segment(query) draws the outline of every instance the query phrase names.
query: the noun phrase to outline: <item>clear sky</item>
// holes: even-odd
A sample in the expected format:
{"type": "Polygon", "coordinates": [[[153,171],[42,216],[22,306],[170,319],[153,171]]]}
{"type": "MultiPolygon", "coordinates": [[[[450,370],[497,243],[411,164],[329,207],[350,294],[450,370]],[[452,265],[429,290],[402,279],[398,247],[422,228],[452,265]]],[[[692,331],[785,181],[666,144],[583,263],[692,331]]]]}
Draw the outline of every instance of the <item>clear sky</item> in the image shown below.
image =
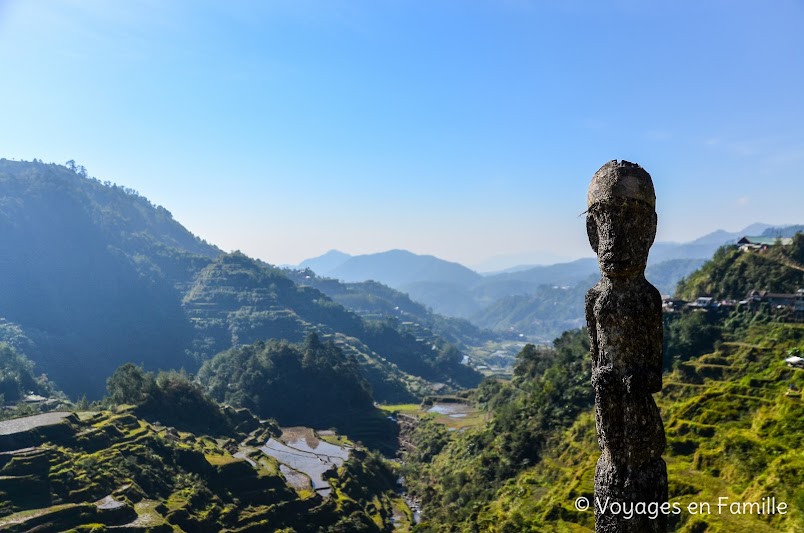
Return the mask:
{"type": "Polygon", "coordinates": [[[392,0],[141,1],[55,0],[44,2],[0,0],[0,157],[62,163],[72,158],[96,177],[130,187],[167,208],[191,231],[226,250],[238,249],[272,263],[295,263],[334,248],[355,254],[403,248],[473,265],[493,256],[541,250],[567,257],[590,256],[582,216],[589,179],[606,160],[625,159],[641,163],[653,176],[658,198],[659,240],[687,241],[720,227],[734,232],[753,222],[804,224],[804,4],[799,0],[760,1],[392,0]]]}

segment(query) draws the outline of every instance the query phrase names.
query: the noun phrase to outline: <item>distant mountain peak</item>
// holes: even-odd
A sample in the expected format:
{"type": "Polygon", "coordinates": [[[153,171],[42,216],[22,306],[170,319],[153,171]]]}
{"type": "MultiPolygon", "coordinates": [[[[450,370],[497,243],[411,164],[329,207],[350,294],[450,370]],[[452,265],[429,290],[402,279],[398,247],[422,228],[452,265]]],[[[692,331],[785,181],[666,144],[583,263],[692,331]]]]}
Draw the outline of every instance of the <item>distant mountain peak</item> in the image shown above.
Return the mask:
{"type": "Polygon", "coordinates": [[[465,286],[471,285],[482,278],[476,272],[458,263],[444,260],[432,255],[421,255],[402,249],[392,249],[387,251],[350,257],[335,268],[329,271],[326,275],[350,282],[358,282],[374,280],[398,289],[403,289],[410,284],[436,282],[447,282],[465,286]]]}
{"type": "Polygon", "coordinates": [[[320,276],[328,276],[330,272],[353,256],[335,249],[331,249],[322,255],[302,261],[297,267],[302,270],[310,269],[320,276]]]}

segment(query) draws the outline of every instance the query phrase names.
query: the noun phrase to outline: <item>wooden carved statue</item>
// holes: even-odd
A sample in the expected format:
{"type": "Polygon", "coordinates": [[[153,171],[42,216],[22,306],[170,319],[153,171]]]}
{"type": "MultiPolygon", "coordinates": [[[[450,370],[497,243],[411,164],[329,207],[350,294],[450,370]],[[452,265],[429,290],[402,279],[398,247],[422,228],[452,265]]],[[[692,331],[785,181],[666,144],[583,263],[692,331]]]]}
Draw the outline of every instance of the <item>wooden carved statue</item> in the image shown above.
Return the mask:
{"type": "Polygon", "coordinates": [[[661,296],[656,288],[647,281],[644,274],[649,251],[656,234],[655,192],[650,175],[638,165],[624,161],[611,161],[598,170],[592,180],[588,193],[587,230],[589,241],[597,255],[602,278],[586,295],[585,310],[593,360],[592,381],[595,393],[597,434],[602,454],[597,464],[595,476],[595,520],[597,533],[638,533],[665,532],[667,513],[652,512],[668,501],[666,464],[661,456],[666,446],[663,424],[652,395],[662,389],[662,335],[661,296]]]}

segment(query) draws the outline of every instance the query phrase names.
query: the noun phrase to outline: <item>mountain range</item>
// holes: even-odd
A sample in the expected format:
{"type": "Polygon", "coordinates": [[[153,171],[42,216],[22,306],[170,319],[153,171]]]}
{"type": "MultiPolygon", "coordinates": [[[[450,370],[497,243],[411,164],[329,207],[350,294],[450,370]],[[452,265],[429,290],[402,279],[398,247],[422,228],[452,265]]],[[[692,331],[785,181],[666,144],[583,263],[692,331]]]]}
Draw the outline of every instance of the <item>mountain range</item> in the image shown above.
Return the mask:
{"type": "MultiPolygon", "coordinates": [[[[336,279],[352,284],[369,281],[381,283],[400,291],[435,312],[446,316],[466,319],[479,328],[519,333],[536,340],[548,341],[568,328],[576,327],[584,321],[581,306],[583,292],[600,276],[596,259],[590,257],[551,265],[521,266],[502,272],[482,275],[462,265],[429,255],[419,255],[402,250],[354,256],[332,249],[324,255],[301,262],[298,269],[313,271],[319,277],[336,279]],[[582,295],[578,298],[568,297],[577,293],[582,295]]],[[[743,235],[792,235],[798,226],[777,227],[756,222],[737,232],[718,230],[686,243],[658,242],[652,248],[646,276],[663,294],[673,294],[678,282],[701,266],[721,245],[735,243],[743,235]]],[[[327,287],[319,281],[317,287],[327,287]]]]}
{"type": "Polygon", "coordinates": [[[62,165],[1,160],[0,165],[0,286],[0,342],[6,342],[37,363],[37,369],[75,399],[85,393],[90,399],[102,396],[106,379],[122,363],[132,362],[148,369],[184,369],[193,372],[220,351],[271,338],[300,342],[313,332],[334,343],[349,357],[355,358],[377,401],[411,401],[435,390],[448,390],[477,384],[481,376],[461,363],[462,354],[436,335],[417,337],[384,320],[370,321],[343,307],[315,288],[295,284],[283,271],[237,252],[228,254],[188,232],[166,209],[154,205],[131,189],[95,180],[62,165]]]}
{"type": "MultiPolygon", "coordinates": [[[[396,250],[355,256],[336,250],[331,250],[322,255],[302,261],[296,268],[313,270],[319,276],[334,278],[349,282],[374,280],[395,288],[401,288],[422,283],[450,283],[465,286],[480,284],[492,284],[496,281],[524,281],[531,284],[551,283],[561,285],[596,272],[596,260],[592,257],[549,264],[531,265],[521,264],[494,272],[482,274],[460,264],[440,259],[431,255],[420,255],[404,250],[396,250]]],[[[763,223],[754,223],[736,232],[717,230],[688,242],[656,242],[651,249],[649,265],[655,265],[671,259],[709,259],[720,246],[735,243],[740,237],[748,235],[757,236],[761,235],[789,237],[804,227],[791,225],[778,227],[763,223]]]]}

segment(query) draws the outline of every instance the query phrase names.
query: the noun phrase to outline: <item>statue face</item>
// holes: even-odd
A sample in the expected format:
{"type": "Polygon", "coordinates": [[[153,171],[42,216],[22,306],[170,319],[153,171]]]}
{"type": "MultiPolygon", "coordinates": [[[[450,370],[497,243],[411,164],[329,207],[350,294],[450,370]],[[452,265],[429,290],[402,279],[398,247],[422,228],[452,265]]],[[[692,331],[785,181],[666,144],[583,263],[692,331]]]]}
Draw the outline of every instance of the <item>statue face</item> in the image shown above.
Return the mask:
{"type": "Polygon", "coordinates": [[[655,237],[657,218],[654,209],[644,202],[627,198],[615,197],[594,203],[587,212],[587,232],[591,246],[597,254],[601,272],[608,277],[629,277],[644,273],[649,251],[655,237]]]}

